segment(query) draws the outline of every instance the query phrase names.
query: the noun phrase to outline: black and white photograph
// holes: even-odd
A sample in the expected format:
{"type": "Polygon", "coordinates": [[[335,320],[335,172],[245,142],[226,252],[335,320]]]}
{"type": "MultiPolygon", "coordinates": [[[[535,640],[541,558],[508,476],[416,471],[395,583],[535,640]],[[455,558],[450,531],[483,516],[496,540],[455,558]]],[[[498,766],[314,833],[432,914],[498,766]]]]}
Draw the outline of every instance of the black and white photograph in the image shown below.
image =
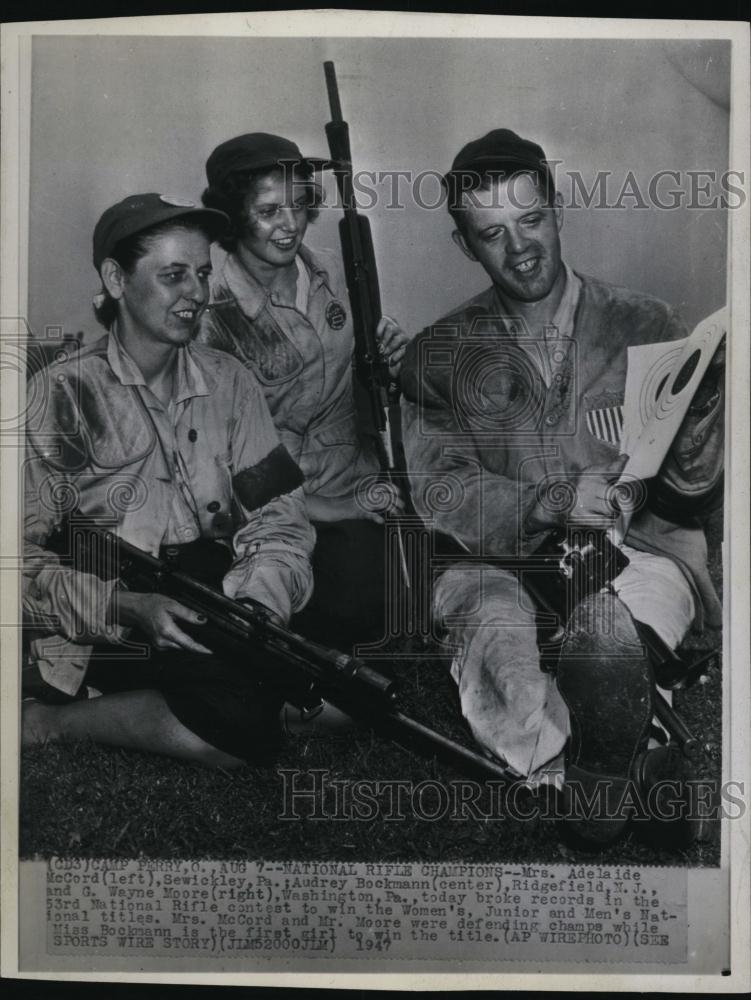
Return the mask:
{"type": "Polygon", "coordinates": [[[241,982],[278,973],[278,983],[416,987],[432,976],[463,989],[577,983],[579,988],[737,991],[748,985],[748,625],[749,31],[740,22],[605,21],[331,10],[4,24],[0,462],[2,467],[3,976],[241,982]]]}

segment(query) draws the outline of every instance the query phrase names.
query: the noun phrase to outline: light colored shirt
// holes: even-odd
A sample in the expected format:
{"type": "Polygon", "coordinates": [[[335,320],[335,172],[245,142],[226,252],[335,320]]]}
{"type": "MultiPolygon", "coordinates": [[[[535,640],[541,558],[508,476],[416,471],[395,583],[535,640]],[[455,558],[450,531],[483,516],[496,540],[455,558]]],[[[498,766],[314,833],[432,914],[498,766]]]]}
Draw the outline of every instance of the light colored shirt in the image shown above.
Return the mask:
{"type": "Polygon", "coordinates": [[[295,305],[288,304],[255,280],[236,255],[213,249],[212,300],[202,319],[199,341],[234,355],[256,375],[264,390],[270,410],[281,439],[305,475],[304,491],[315,504],[316,520],[339,520],[340,501],[352,499],[363,476],[378,473],[380,468],[373,445],[359,431],[354,397],[352,365],[354,338],[348,297],[339,255],[330,251],[312,252],[304,245],[296,258],[297,282],[295,305]]]}
{"type": "Polygon", "coordinates": [[[138,367],[111,333],[62,365],[50,367],[37,375],[29,391],[46,402],[28,428],[29,444],[25,473],[25,513],[24,611],[28,623],[56,633],[36,655],[47,662],[47,681],[72,694],[82,681],[91,642],[122,642],[127,634],[113,622],[110,607],[113,591],[119,584],[62,564],[45,546],[66,515],[81,515],[154,555],[162,545],[204,538],[224,540],[233,547],[235,559],[222,584],[227,596],[257,599],[285,619],[305,604],[313,587],[309,561],[315,535],[306,515],[300,473],[280,443],[261,390],[251,373],[228,355],[197,345],[179,349],[172,415],[147,388],[138,367]]]}
{"type": "MultiPolygon", "coordinates": [[[[568,358],[571,342],[574,336],[574,321],[581,290],[581,279],[564,263],[565,283],[562,297],[551,323],[538,330],[530,330],[520,322],[510,321],[509,332],[519,337],[520,346],[536,366],[547,388],[551,387],[556,375],[562,371],[568,358]]],[[[513,315],[496,291],[502,317],[509,317],[513,315]]]]}
{"type": "MultiPolygon", "coordinates": [[[[154,425],[160,454],[155,454],[151,473],[165,485],[158,487],[160,494],[155,500],[164,506],[164,515],[157,516],[156,523],[164,526],[164,532],[158,544],[179,544],[201,537],[201,526],[196,500],[190,485],[190,474],[178,443],[177,431],[180,420],[185,414],[190,400],[198,396],[207,396],[209,392],[202,372],[188,351],[178,351],[174,377],[173,394],[166,408],[148,386],[136,362],[131,358],[113,332],[108,345],[108,358],[111,368],[122,385],[131,385],[135,387],[154,425]],[[162,477],[165,466],[169,473],[169,479],[162,477]]],[[[135,525],[130,542],[142,548],[154,548],[155,539],[150,530],[147,537],[135,525]]],[[[123,530],[128,531],[128,526],[124,525],[123,530]]]]}

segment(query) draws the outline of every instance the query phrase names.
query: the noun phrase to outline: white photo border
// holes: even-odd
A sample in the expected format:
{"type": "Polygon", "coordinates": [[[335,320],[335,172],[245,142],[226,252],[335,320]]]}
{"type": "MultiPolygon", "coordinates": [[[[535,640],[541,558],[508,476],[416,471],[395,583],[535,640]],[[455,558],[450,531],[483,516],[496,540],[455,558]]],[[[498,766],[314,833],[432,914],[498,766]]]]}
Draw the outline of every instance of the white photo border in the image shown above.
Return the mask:
{"type": "MultiPolygon", "coordinates": [[[[222,36],[291,38],[324,35],[335,37],[461,37],[635,39],[726,39],[732,41],[730,165],[749,176],[749,26],[739,22],[504,17],[383,13],[335,10],[214,15],[207,14],[8,24],[2,26],[2,174],[0,210],[2,229],[0,317],[25,316],[28,279],[29,153],[31,70],[31,38],[40,35],[75,35],[222,36]]],[[[1,626],[2,766],[2,976],[46,979],[214,984],[412,989],[569,989],[739,992],[751,985],[751,936],[749,928],[751,816],[723,825],[722,864],[716,876],[729,878],[727,900],[731,933],[730,975],[665,974],[658,977],[634,973],[516,973],[489,974],[355,973],[214,973],[186,974],[57,972],[32,974],[19,972],[18,805],[19,675],[8,666],[18,661],[20,641],[17,628],[19,593],[17,573],[0,573],[1,626]]],[[[749,657],[749,511],[749,338],[736,336],[730,344],[729,370],[732,380],[728,415],[731,445],[727,466],[725,541],[724,661],[726,665],[723,720],[723,778],[750,779],[749,707],[751,703],[749,657]]],[[[731,312],[736,330],[749,330],[749,199],[743,209],[730,213],[730,257],[731,312]]],[[[19,559],[18,511],[7,500],[18,492],[7,487],[18,474],[18,450],[10,446],[0,448],[0,475],[4,484],[0,509],[0,563],[19,559]]],[[[22,411],[22,382],[3,371],[2,416],[22,411]]],[[[690,871],[689,879],[708,876],[690,871]]]]}

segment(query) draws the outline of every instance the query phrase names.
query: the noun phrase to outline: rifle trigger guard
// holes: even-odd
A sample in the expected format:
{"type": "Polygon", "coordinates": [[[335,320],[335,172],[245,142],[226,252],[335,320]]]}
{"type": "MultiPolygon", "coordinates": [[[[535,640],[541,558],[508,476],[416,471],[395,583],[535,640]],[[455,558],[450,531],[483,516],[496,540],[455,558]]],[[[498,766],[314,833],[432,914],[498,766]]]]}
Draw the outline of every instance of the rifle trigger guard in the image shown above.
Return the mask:
{"type": "Polygon", "coordinates": [[[252,598],[248,597],[236,598],[236,602],[254,612],[261,622],[268,623],[271,619],[272,613],[268,607],[252,598]]]}
{"type": "Polygon", "coordinates": [[[320,715],[324,708],[324,702],[321,698],[317,704],[311,708],[300,708],[300,718],[302,722],[307,722],[315,718],[320,715]]]}

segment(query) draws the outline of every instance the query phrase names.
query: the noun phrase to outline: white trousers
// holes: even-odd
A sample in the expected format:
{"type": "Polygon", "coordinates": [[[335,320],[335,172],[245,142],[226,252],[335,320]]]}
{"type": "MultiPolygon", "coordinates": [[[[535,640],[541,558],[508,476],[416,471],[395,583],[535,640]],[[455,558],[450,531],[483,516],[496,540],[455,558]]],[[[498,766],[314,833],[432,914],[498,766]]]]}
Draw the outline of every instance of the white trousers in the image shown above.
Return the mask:
{"type": "MultiPolygon", "coordinates": [[[[433,598],[435,621],[448,632],[448,640],[456,649],[451,674],[458,686],[462,711],[478,744],[492,756],[502,759],[521,775],[532,779],[550,770],[550,763],[560,756],[570,732],[568,713],[553,676],[540,670],[534,605],[513,574],[498,568],[459,563],[442,574],[437,582],[433,598]]],[[[630,563],[611,586],[634,618],[650,626],[674,650],[689,628],[695,613],[694,598],[686,578],[671,560],[623,547],[630,563]]]]}

